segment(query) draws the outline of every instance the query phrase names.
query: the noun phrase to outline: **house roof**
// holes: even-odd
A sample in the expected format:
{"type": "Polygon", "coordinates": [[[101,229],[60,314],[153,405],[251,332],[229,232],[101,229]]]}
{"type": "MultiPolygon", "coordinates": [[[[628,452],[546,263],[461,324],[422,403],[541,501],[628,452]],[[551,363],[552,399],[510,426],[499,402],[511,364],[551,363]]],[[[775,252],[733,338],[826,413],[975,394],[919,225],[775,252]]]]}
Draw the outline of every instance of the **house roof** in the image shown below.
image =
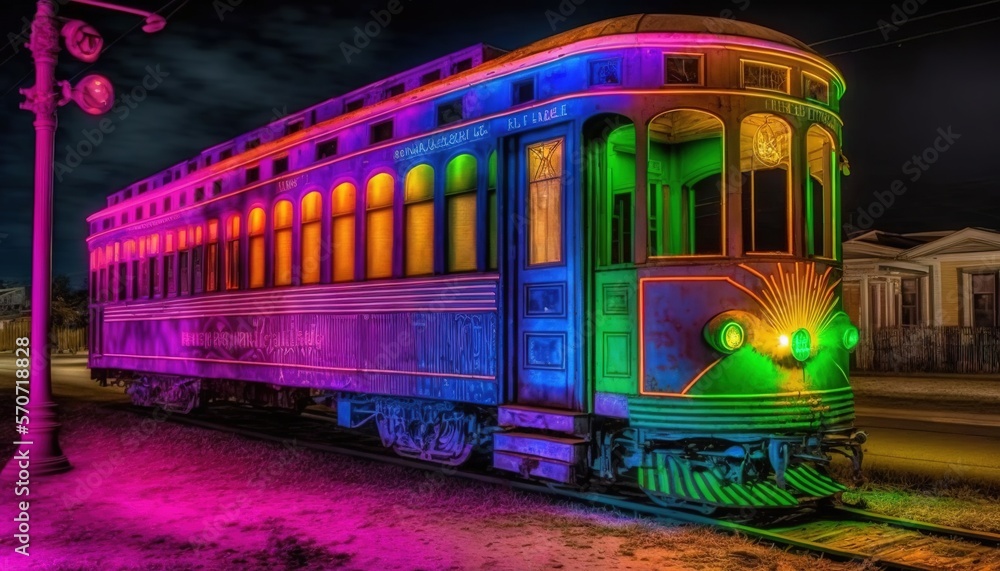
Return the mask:
{"type": "Polygon", "coordinates": [[[902,260],[911,260],[923,257],[953,254],[961,254],[991,251],[1000,251],[1000,232],[991,229],[968,227],[957,231],[933,231],[909,233],[892,233],[874,230],[858,235],[843,243],[845,258],[865,258],[878,257],[902,260]]]}

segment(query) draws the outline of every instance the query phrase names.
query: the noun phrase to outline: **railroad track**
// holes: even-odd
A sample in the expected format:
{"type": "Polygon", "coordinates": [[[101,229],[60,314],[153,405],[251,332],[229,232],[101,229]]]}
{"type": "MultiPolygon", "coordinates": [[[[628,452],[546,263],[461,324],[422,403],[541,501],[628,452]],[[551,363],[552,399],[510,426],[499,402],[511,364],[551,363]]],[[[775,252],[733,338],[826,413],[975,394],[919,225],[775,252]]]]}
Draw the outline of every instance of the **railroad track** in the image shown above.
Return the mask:
{"type": "MultiPolygon", "coordinates": [[[[841,560],[871,562],[884,569],[905,571],[952,570],[1000,570],[1000,534],[976,531],[893,517],[851,507],[838,506],[802,512],[775,524],[755,525],[651,505],[638,497],[591,492],[524,481],[516,478],[448,468],[448,475],[525,491],[558,496],[598,506],[610,507],[662,522],[702,525],[841,560]]],[[[188,414],[168,414],[165,419],[178,423],[242,435],[251,438],[286,443],[290,441],[304,448],[368,459],[421,470],[442,470],[440,466],[399,457],[382,447],[377,437],[360,436],[337,429],[333,417],[309,412],[300,415],[234,406],[212,406],[207,411],[188,414]]],[[[109,405],[115,409],[150,416],[153,410],[129,405],[109,405]]]]}

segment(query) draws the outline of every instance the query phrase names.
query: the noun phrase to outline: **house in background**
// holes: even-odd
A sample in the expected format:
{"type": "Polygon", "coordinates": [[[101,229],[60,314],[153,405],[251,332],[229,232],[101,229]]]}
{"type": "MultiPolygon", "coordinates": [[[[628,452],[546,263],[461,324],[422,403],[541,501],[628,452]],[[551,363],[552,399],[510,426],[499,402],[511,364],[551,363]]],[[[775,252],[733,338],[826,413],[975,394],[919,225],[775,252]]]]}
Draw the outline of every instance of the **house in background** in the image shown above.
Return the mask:
{"type": "Polygon", "coordinates": [[[873,230],[846,240],[843,245],[844,259],[843,293],[845,310],[862,331],[902,327],[1000,327],[998,300],[1000,281],[1000,233],[992,230],[969,227],[961,230],[897,234],[873,230]]]}

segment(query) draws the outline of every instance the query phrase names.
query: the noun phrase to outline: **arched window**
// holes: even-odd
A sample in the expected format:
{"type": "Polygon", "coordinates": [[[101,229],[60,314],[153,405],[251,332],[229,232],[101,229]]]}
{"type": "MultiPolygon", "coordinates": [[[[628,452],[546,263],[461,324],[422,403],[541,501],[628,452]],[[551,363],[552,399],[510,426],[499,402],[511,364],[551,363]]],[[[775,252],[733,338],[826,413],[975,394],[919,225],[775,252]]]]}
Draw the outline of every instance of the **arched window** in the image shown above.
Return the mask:
{"type": "Polygon", "coordinates": [[[208,223],[207,240],[205,256],[205,290],[208,292],[218,291],[219,247],[218,220],[210,220],[208,223]]]}
{"type": "Polygon", "coordinates": [[[451,160],[446,168],[445,194],[447,199],[445,204],[447,224],[446,235],[446,271],[451,272],[475,271],[477,266],[477,194],[478,168],[475,156],[468,154],[462,154],[451,160]]]}
{"type": "Polygon", "coordinates": [[[791,249],[791,178],[790,174],[791,154],[791,131],[789,125],[775,114],[757,113],[747,117],[741,122],[740,139],[740,159],[742,178],[743,243],[745,252],[770,252],[789,253],[791,249]]]}
{"type": "Polygon", "coordinates": [[[265,286],[265,261],[266,257],[265,238],[266,214],[262,208],[256,207],[251,210],[248,217],[248,246],[249,250],[248,263],[249,288],[261,288],[265,286]]]}
{"type": "Polygon", "coordinates": [[[355,247],[356,188],[353,184],[346,182],[334,188],[332,195],[332,229],[331,227],[333,262],[333,282],[353,281],[355,274],[355,247]]]}
{"type": "Polygon", "coordinates": [[[497,194],[497,154],[495,150],[490,153],[488,164],[487,203],[487,238],[488,242],[487,263],[488,269],[494,270],[498,268],[498,217],[497,194]]]}
{"type": "Polygon", "coordinates": [[[686,109],[666,112],[653,119],[649,126],[648,187],[647,203],[648,223],[647,246],[650,256],[723,255],[724,188],[722,175],[723,167],[723,122],[707,112],[686,109]]]}
{"type": "Polygon", "coordinates": [[[292,284],[292,242],[293,208],[292,203],[287,200],[281,200],[274,207],[274,286],[285,286],[292,284]]]}
{"type": "Polygon", "coordinates": [[[322,198],[319,192],[313,191],[304,196],[301,203],[301,284],[312,284],[319,283],[321,275],[322,241],[322,198]]]}
{"type": "Polygon", "coordinates": [[[423,164],[412,168],[406,176],[404,198],[405,206],[404,213],[405,237],[403,245],[404,249],[404,270],[406,276],[433,274],[434,252],[434,171],[429,165],[423,164]]]}
{"type": "Polygon", "coordinates": [[[808,255],[829,258],[835,257],[834,246],[836,235],[834,214],[837,208],[836,187],[836,175],[838,166],[836,160],[836,146],[833,137],[825,128],[813,124],[807,131],[807,145],[808,167],[807,185],[805,193],[806,247],[808,255]]]}
{"type": "Polygon", "coordinates": [[[239,215],[232,215],[229,219],[226,226],[226,247],[225,256],[226,278],[225,282],[227,290],[235,290],[240,288],[240,219],[239,215]]]}
{"type": "Polygon", "coordinates": [[[392,277],[393,227],[393,206],[394,180],[392,176],[384,172],[371,178],[367,186],[367,213],[366,224],[367,228],[366,251],[366,275],[368,279],[392,277]]]}

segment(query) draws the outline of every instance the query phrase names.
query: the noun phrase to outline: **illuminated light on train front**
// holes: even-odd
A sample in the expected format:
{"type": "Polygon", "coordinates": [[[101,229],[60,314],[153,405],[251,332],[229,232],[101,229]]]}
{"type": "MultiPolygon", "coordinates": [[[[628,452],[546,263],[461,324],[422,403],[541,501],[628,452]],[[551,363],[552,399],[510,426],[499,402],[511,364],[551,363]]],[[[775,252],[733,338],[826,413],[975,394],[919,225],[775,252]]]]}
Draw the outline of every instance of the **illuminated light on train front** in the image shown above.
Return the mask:
{"type": "Polygon", "coordinates": [[[778,343],[780,347],[788,347],[789,343],[789,336],[784,334],[781,334],[778,339],[778,343]]]}
{"type": "Polygon", "coordinates": [[[728,351],[732,352],[742,347],[746,339],[745,329],[740,324],[734,321],[728,321],[721,329],[719,335],[719,343],[722,348],[728,351]]]}
{"type": "Polygon", "coordinates": [[[804,328],[800,328],[791,335],[790,341],[792,357],[801,362],[806,360],[810,357],[812,350],[811,344],[812,342],[810,332],[804,328]]]}
{"type": "Polygon", "coordinates": [[[856,347],[859,341],[859,332],[858,328],[852,325],[848,325],[845,329],[842,335],[842,342],[845,348],[849,351],[853,351],[856,347]]]}

